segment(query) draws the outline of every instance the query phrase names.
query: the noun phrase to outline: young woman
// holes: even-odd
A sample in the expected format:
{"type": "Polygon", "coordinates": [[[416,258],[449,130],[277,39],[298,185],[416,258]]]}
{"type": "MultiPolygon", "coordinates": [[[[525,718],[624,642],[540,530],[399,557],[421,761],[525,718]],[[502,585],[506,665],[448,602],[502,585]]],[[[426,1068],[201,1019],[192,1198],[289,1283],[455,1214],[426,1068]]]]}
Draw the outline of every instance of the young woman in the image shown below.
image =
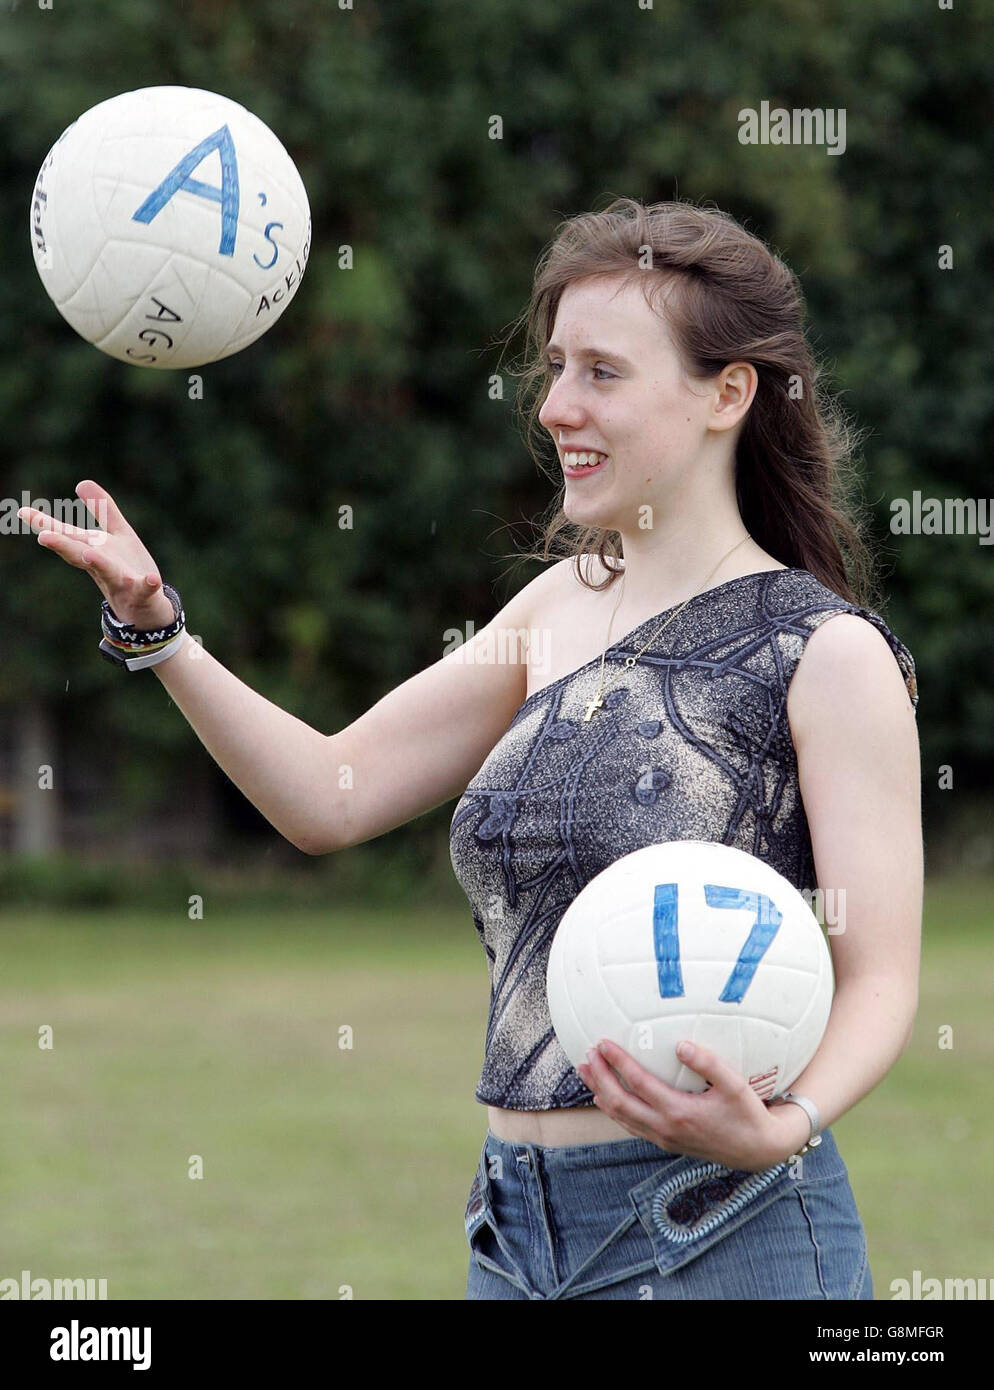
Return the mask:
{"type": "Polygon", "coordinates": [[[672,202],[648,207],[622,198],[603,212],[569,219],[538,265],[529,309],[524,392],[529,435],[552,441],[565,490],[543,547],[569,532],[567,554],[532,581],[468,644],[402,684],[344,730],[325,737],[257,695],[183,634],[179,596],[167,597],[152,558],[104,490],[90,480],[77,488],[92,510],[107,505],[106,539],[25,509],[40,543],[91,574],[104,596],[104,651],[150,664],[215,760],[282,834],[307,853],[333,852],[375,837],[456,796],[451,854],[486,954],[491,986],[485,1057],[476,1099],[488,1106],[488,1129],[465,1215],[470,1257],[468,1298],[872,1299],[866,1240],[843,1163],[828,1127],[880,1082],[909,1042],[916,1009],[923,863],[912,656],[865,600],[866,547],[834,495],[847,444],[839,418],[818,394],[797,282],[781,262],[727,215],[672,202]],[[683,1059],[709,1086],[688,1094],[656,1080],[622,1049],[606,1043],[575,1071],[556,1041],[545,1000],[545,963],[558,920],[581,887],[612,861],[648,843],[709,838],[763,858],[800,889],[824,888],[845,911],[829,935],[837,987],[825,1039],[786,1099],[769,1104],[706,1048],[683,1059]],[[352,789],[338,790],[341,764],[352,766],[352,789]],[[492,658],[521,647],[520,661],[492,658]]]}

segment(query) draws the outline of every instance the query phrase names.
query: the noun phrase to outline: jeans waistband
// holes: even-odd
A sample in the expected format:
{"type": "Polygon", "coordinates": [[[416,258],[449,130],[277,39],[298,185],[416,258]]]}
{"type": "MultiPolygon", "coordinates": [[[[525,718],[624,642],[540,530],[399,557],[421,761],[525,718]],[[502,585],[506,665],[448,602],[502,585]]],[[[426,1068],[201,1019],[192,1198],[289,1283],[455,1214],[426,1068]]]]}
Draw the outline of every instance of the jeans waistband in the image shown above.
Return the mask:
{"type": "Polygon", "coordinates": [[[533,1166],[540,1164],[543,1170],[581,1170],[627,1165],[649,1161],[659,1163],[679,1159],[681,1155],[666,1151],[651,1141],[635,1136],[629,1139],[600,1141],[592,1144],[553,1146],[500,1139],[488,1129],[485,1142],[487,1154],[500,1156],[506,1163],[524,1162],[524,1155],[533,1166]]]}

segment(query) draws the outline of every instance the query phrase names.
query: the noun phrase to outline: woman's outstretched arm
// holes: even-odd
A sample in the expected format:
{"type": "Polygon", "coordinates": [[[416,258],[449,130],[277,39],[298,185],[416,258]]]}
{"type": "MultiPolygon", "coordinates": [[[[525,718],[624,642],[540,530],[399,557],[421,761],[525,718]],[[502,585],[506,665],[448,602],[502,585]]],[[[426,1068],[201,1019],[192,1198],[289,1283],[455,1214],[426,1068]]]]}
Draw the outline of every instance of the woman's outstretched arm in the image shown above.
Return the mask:
{"type": "MultiPolygon", "coordinates": [[[[189,637],[174,654],[151,668],[218,765],[284,837],[307,854],[327,853],[380,835],[458,795],[477,771],[525,698],[531,615],[536,588],[550,581],[555,566],[536,577],[469,641],[394,689],[348,727],[330,735],[322,734],[253,690],[189,637]]],[[[30,507],[19,512],[37,534],[39,544],[90,575],[116,615],[144,632],[173,620],[173,612],[153,558],[104,488],[87,479],[76,490],[106,529],[72,527],[30,507]]]]}

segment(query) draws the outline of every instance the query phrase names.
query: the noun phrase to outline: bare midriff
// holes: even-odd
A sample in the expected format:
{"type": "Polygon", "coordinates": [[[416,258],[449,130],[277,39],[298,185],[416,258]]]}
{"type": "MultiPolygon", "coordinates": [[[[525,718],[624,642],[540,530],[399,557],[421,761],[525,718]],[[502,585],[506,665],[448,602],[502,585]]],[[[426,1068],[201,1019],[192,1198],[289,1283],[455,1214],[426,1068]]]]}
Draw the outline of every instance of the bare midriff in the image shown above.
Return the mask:
{"type": "Polygon", "coordinates": [[[606,1115],[595,1106],[541,1111],[518,1111],[487,1106],[489,1130],[496,1136],[508,1142],[532,1143],[545,1146],[559,1146],[582,1145],[637,1137],[606,1115]]]}

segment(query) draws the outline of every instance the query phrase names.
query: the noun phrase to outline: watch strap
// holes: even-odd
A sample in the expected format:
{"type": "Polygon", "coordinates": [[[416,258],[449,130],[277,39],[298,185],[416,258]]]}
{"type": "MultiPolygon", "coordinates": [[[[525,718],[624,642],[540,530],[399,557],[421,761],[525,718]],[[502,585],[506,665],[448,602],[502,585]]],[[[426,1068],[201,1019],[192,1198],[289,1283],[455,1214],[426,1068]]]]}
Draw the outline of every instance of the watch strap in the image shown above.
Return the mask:
{"type": "Polygon", "coordinates": [[[822,1127],[819,1112],[813,1101],[806,1097],[787,1090],[777,1100],[798,1105],[805,1111],[809,1118],[810,1126],[809,1143],[819,1135],[822,1127]]]}

